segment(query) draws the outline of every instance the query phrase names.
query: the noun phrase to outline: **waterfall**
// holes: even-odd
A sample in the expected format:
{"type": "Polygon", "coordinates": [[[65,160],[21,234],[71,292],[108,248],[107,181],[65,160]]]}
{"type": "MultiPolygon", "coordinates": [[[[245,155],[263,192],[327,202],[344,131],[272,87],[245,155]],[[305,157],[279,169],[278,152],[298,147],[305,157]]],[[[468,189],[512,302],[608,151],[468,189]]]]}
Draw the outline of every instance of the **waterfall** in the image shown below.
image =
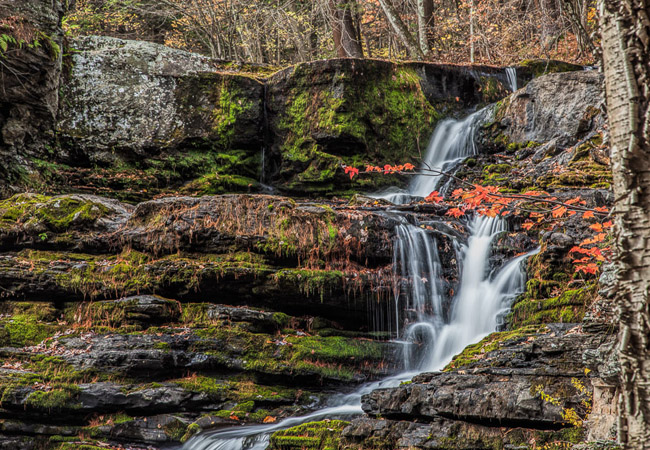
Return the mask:
{"type": "Polygon", "coordinates": [[[455,354],[497,329],[513,301],[523,290],[525,279],[522,262],[532,253],[517,257],[494,274],[490,273],[489,258],[494,238],[507,229],[502,219],[477,216],[469,224],[470,236],[466,245],[460,246],[459,252],[462,257],[460,283],[457,293],[451,301],[451,310],[446,318],[443,306],[445,300],[440,283],[442,272],[436,240],[422,228],[405,223],[398,225],[396,231],[394,277],[399,286],[396,290],[396,311],[399,321],[406,323],[402,338],[404,345],[404,372],[377,382],[367,383],[352,393],[335,395],[329,401],[330,406],[305,416],[289,418],[271,425],[253,425],[202,434],[191,439],[184,445],[183,450],[261,450],[267,447],[270,433],[310,421],[333,417],[362,414],[361,397],[375,389],[395,386],[421,372],[441,370],[455,354]]]}
{"type": "Polygon", "coordinates": [[[508,80],[509,86],[512,92],[516,92],[518,89],[517,75],[517,71],[516,67],[506,67],[505,70],[506,75],[508,80]]]}
{"type": "Polygon", "coordinates": [[[413,197],[425,197],[435,190],[441,190],[440,182],[443,178],[439,171],[447,172],[455,165],[464,159],[477,153],[476,140],[476,133],[491,108],[485,108],[471,114],[462,120],[447,119],[440,122],[436,127],[431,137],[420,170],[420,174],[414,177],[406,190],[393,187],[372,195],[372,197],[385,199],[396,204],[409,203],[413,197]]]}
{"type": "MultiPolygon", "coordinates": [[[[417,351],[412,350],[405,352],[405,366],[416,371],[430,371],[441,370],[451,359],[468,345],[478,341],[503,325],[503,319],[517,295],[522,292],[525,281],[525,274],[522,268],[522,261],[532,253],[515,258],[498,271],[494,276],[490,273],[489,258],[494,238],[507,229],[502,219],[476,216],[469,225],[471,234],[467,244],[460,252],[463,253],[459,288],[451,303],[451,310],[447,321],[442,313],[432,309],[433,315],[415,323],[407,328],[405,338],[411,344],[408,348],[416,347],[417,351]]],[[[435,294],[434,303],[441,305],[442,295],[435,294]]]]}
{"type": "MultiPolygon", "coordinates": [[[[251,425],[203,433],[192,438],[183,446],[183,450],[261,450],[266,448],[271,433],[313,420],[362,414],[361,397],[377,388],[397,386],[420,372],[440,370],[468,345],[499,329],[512,302],[523,289],[526,281],[522,262],[533,252],[515,258],[497,271],[491,271],[489,261],[494,239],[507,228],[503,219],[476,216],[468,223],[469,237],[466,243],[456,242],[457,259],[459,263],[459,282],[452,299],[447,296],[442,284],[443,271],[438,252],[438,242],[430,232],[411,223],[395,212],[401,220],[395,231],[393,270],[396,334],[404,349],[404,372],[380,381],[365,384],[352,393],[335,395],[330,398],[327,407],[304,416],[289,418],[269,425],[251,425]]],[[[444,168],[455,161],[475,153],[474,132],[484,113],[480,111],[461,121],[444,121],[436,128],[427,152],[426,163],[428,167],[444,168]]],[[[412,195],[426,195],[437,186],[440,177],[417,175],[403,195],[408,198],[412,195]]]]}

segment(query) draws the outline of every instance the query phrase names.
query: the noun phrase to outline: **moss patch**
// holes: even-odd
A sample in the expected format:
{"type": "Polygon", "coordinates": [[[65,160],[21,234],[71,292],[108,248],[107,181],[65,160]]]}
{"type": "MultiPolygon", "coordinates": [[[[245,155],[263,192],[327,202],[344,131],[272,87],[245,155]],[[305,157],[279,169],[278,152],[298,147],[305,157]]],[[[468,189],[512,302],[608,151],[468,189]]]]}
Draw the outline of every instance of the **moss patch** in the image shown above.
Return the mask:
{"type": "Polygon", "coordinates": [[[277,177],[283,189],[298,195],[342,193],[370,189],[396,183],[394,177],[360,177],[351,182],[341,169],[341,164],[360,166],[365,163],[380,164],[415,161],[419,153],[405,154],[404,149],[423,148],[440,115],[427,101],[421,89],[418,77],[414,69],[397,65],[387,70],[384,64],[371,61],[364,65],[363,71],[352,66],[348,70],[337,72],[328,88],[312,80],[317,75],[308,64],[297,65],[292,76],[293,83],[282,95],[287,96],[276,123],[277,131],[283,138],[278,150],[282,162],[277,177]]]}
{"type": "Polygon", "coordinates": [[[67,230],[72,226],[83,228],[90,226],[98,219],[107,214],[108,210],[104,205],[89,200],[74,196],[64,196],[50,197],[33,194],[19,194],[0,202],[0,229],[10,227],[23,223],[28,223],[33,227],[39,224],[52,232],[62,232],[67,230]]]}
{"type": "Polygon", "coordinates": [[[350,423],[345,421],[335,420],[327,420],[318,422],[311,422],[284,430],[278,431],[273,434],[270,439],[269,449],[272,450],[336,450],[343,447],[340,441],[342,431],[350,423]]]}
{"type": "MultiPolygon", "coordinates": [[[[194,344],[193,350],[201,351],[217,358],[222,358],[225,365],[232,365],[232,358],[239,358],[244,369],[254,372],[272,374],[298,376],[309,376],[335,380],[353,380],[355,375],[364,374],[372,375],[382,373],[384,366],[384,356],[385,345],[379,342],[363,339],[354,339],[337,336],[328,337],[287,335],[277,336],[271,340],[267,334],[252,333],[237,324],[228,325],[223,323],[195,332],[205,340],[194,344]]],[[[223,387],[219,385],[214,385],[215,392],[220,392],[223,387]]],[[[207,386],[211,386],[213,382],[205,379],[207,386]]]]}

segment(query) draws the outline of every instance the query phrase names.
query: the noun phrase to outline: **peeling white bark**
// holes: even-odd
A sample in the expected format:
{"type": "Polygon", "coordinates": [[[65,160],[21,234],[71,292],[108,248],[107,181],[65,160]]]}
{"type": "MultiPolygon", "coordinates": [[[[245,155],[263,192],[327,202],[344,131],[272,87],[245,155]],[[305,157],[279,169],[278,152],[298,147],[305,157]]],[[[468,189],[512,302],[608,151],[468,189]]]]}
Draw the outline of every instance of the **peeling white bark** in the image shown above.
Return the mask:
{"type": "Polygon", "coordinates": [[[621,366],[619,410],[619,440],[626,449],[650,449],[650,306],[649,302],[650,286],[650,143],[648,139],[650,102],[648,83],[650,71],[649,7],[646,0],[600,0],[603,53],[612,158],[616,204],[618,281],[617,304],[621,326],[619,333],[619,358],[621,366]]]}

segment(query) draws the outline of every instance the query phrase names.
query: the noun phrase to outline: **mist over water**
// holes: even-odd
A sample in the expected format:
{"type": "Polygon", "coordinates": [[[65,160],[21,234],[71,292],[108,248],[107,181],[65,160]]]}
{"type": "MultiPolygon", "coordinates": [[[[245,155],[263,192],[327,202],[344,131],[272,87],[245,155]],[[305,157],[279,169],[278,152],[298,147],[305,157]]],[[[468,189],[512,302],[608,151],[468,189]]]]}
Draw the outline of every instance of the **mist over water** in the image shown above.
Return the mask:
{"type": "MultiPolygon", "coordinates": [[[[490,256],[495,238],[507,229],[503,219],[475,216],[468,225],[469,237],[466,243],[455,240],[459,272],[459,283],[452,298],[448,297],[444,289],[442,278],[443,273],[435,237],[426,230],[407,222],[403,217],[396,229],[393,264],[395,333],[403,348],[403,372],[376,382],[368,383],[351,393],[334,395],[329,399],[327,407],[304,416],[288,418],[273,424],[244,426],[202,433],[192,438],[183,446],[183,450],[216,450],[265,449],[273,432],[311,421],[362,414],[361,397],[377,388],[394,387],[422,372],[440,370],[468,345],[477,341],[499,328],[515,297],[524,290],[525,276],[522,263],[531,253],[517,257],[495,272],[490,269],[490,256]]],[[[474,134],[485,112],[479,111],[460,121],[444,121],[436,128],[427,152],[425,167],[442,169],[476,152],[474,134]]],[[[413,196],[425,196],[438,187],[439,176],[417,175],[407,189],[392,199],[408,201],[413,196]]]]}

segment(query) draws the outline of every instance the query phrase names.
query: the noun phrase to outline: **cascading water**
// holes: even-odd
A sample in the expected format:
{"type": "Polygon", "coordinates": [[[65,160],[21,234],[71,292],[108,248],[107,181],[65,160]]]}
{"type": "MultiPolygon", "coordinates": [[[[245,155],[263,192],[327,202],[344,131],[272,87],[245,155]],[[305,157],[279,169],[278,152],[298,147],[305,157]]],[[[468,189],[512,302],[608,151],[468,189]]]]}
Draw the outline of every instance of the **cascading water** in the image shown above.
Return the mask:
{"type": "MultiPolygon", "coordinates": [[[[192,438],[183,446],[183,450],[260,450],[266,448],[271,433],[313,420],[361,414],[361,396],[378,388],[395,386],[421,372],[440,370],[458,353],[468,345],[497,330],[515,297],[523,290],[525,279],[521,263],[528,255],[517,257],[495,273],[490,273],[489,258],[494,238],[506,228],[503,219],[477,216],[468,225],[470,235],[466,245],[457,244],[458,259],[460,263],[460,282],[453,299],[446,298],[441,285],[442,271],[436,239],[424,229],[408,223],[405,218],[399,216],[403,222],[397,226],[394,250],[394,297],[398,339],[404,344],[404,372],[377,382],[369,383],[349,394],[334,395],[328,402],[329,406],[304,416],[289,418],[273,424],[245,426],[201,434],[192,438]]],[[[480,111],[461,121],[445,121],[436,129],[427,153],[427,167],[443,168],[455,161],[475,153],[474,132],[484,113],[480,111]]],[[[412,182],[406,195],[426,195],[437,186],[440,176],[418,175],[412,182]]]]}
{"type": "Polygon", "coordinates": [[[471,114],[464,119],[459,121],[451,119],[444,120],[436,126],[428,145],[422,166],[420,175],[414,177],[406,190],[397,188],[390,188],[386,190],[372,195],[376,198],[382,198],[396,204],[409,203],[413,197],[425,197],[435,190],[441,190],[440,183],[443,177],[439,175],[441,171],[447,171],[460,161],[477,153],[476,140],[476,133],[490,109],[485,108],[471,114]]]}
{"type": "Polygon", "coordinates": [[[509,262],[491,278],[490,274],[489,259],[493,239],[506,229],[502,219],[476,216],[469,225],[471,234],[467,245],[461,250],[463,254],[459,289],[452,302],[448,320],[442,313],[443,295],[432,295],[432,306],[427,309],[434,314],[428,318],[426,312],[420,320],[406,328],[405,341],[416,343],[417,351],[412,350],[414,345],[408,346],[405,355],[405,366],[417,371],[433,371],[442,369],[454,355],[459,353],[468,345],[478,341],[490,333],[498,329],[514,298],[520,293],[526,281],[521,262],[531,254],[523,255],[509,262]]]}
{"type": "Polygon", "coordinates": [[[507,67],[505,70],[509,85],[512,92],[516,92],[518,89],[517,72],[516,67],[507,67]]]}

